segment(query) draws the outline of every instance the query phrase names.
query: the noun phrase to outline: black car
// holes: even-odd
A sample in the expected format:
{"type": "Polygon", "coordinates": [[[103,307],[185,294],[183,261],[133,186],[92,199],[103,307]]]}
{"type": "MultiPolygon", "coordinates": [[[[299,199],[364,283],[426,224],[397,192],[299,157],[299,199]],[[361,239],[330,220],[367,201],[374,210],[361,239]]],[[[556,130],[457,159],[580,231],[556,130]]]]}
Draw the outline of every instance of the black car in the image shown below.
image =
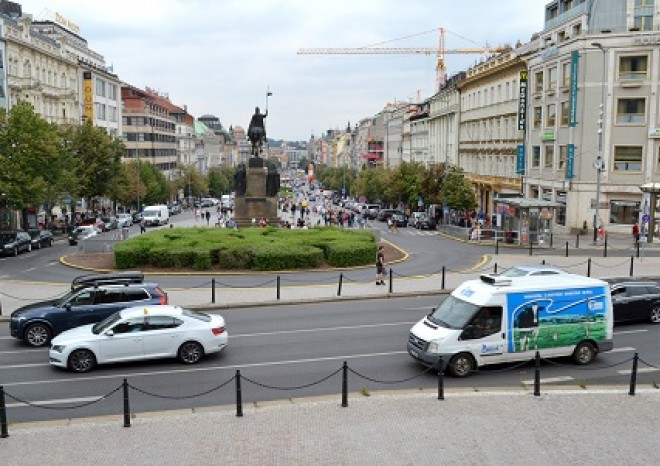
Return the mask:
{"type": "Polygon", "coordinates": [[[86,275],[74,279],[71,291],[59,298],[27,305],[16,310],[11,314],[10,331],[13,337],[24,340],[29,346],[38,347],[47,345],[54,336],[68,329],[101,321],[118,310],[137,305],[163,305],[168,303],[167,294],[154,283],[144,283],[142,272],[123,272],[125,273],[86,275]]]}
{"type": "Polygon", "coordinates": [[[173,204],[168,207],[170,216],[181,214],[182,210],[181,205],[179,204],[173,204]]]}
{"type": "Polygon", "coordinates": [[[611,293],[614,313],[614,322],[618,323],[632,321],[648,321],[654,324],[660,324],[660,283],[653,281],[626,279],[609,279],[611,293]]]}
{"type": "Polygon", "coordinates": [[[408,223],[408,218],[407,216],[403,214],[396,213],[391,215],[391,218],[394,224],[398,227],[407,227],[408,223]]]}
{"type": "Polygon", "coordinates": [[[378,220],[384,222],[388,220],[393,214],[397,214],[404,215],[404,213],[397,209],[381,209],[378,213],[378,217],[377,215],[378,220]]]}
{"type": "Polygon", "coordinates": [[[425,229],[434,230],[436,227],[436,222],[432,217],[427,214],[422,214],[417,217],[414,226],[418,229],[425,229]]]}
{"type": "Polygon", "coordinates": [[[30,252],[32,249],[32,241],[30,235],[26,232],[22,230],[14,230],[12,231],[0,231],[0,255],[9,255],[16,256],[21,252],[25,251],[30,252]]]}
{"type": "Polygon", "coordinates": [[[43,247],[51,247],[54,243],[54,238],[52,232],[49,230],[41,230],[33,229],[28,231],[29,236],[30,234],[32,245],[32,249],[40,249],[43,247]]]}
{"type": "Polygon", "coordinates": [[[134,224],[139,224],[142,220],[143,216],[142,212],[136,212],[132,214],[132,219],[134,224]]]}

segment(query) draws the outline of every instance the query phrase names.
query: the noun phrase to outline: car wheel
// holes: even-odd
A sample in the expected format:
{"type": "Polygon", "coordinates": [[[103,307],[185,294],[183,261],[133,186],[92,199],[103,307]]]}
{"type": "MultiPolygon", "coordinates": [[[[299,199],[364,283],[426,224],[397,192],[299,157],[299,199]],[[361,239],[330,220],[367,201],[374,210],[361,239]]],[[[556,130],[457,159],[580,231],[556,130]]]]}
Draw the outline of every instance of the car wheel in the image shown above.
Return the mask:
{"type": "Polygon", "coordinates": [[[41,249],[42,247],[42,246],[41,242],[38,242],[37,245],[37,249],[41,249]]]}
{"type": "Polygon", "coordinates": [[[449,372],[452,376],[460,378],[465,377],[471,374],[475,369],[476,364],[473,358],[470,354],[466,353],[461,353],[454,356],[450,361],[447,366],[449,372]]]}
{"type": "Polygon", "coordinates": [[[650,314],[650,319],[651,323],[655,324],[659,324],[660,322],[660,305],[653,307],[650,314]]]}
{"type": "Polygon", "coordinates": [[[49,326],[43,323],[34,323],[26,328],[24,335],[24,340],[31,346],[35,347],[39,347],[46,346],[50,342],[52,335],[51,330],[49,326]]]}
{"type": "Polygon", "coordinates": [[[18,256],[18,247],[14,247],[13,251],[12,253],[14,257],[18,256]]]}
{"type": "Polygon", "coordinates": [[[597,353],[595,348],[592,343],[586,342],[581,342],[575,349],[573,353],[572,358],[575,363],[579,365],[587,365],[591,363],[596,357],[597,353]]]}
{"type": "Polygon", "coordinates": [[[30,242],[28,245],[27,252],[31,252],[32,250],[32,245],[30,242]]]}
{"type": "Polygon", "coordinates": [[[53,238],[52,240],[51,238],[48,243],[48,246],[51,247],[53,246],[54,242],[53,238]]]}
{"type": "Polygon", "coordinates": [[[95,356],[92,351],[85,349],[78,349],[71,353],[68,359],[68,368],[74,372],[83,373],[91,371],[96,365],[96,360],[95,356]]]}
{"type": "Polygon", "coordinates": [[[202,357],[204,353],[203,347],[199,343],[195,342],[186,342],[181,345],[178,351],[178,358],[182,363],[187,364],[193,364],[198,362],[202,357]]]}

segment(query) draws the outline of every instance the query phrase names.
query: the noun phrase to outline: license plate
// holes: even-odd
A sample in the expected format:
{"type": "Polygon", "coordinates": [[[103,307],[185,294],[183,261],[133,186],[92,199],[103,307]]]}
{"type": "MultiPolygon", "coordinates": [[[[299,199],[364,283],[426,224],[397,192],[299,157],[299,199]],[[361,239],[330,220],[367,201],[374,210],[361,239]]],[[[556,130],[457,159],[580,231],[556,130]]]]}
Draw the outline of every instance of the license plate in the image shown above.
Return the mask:
{"type": "Polygon", "coordinates": [[[411,350],[409,350],[410,355],[416,358],[419,358],[419,353],[415,351],[411,350]]]}

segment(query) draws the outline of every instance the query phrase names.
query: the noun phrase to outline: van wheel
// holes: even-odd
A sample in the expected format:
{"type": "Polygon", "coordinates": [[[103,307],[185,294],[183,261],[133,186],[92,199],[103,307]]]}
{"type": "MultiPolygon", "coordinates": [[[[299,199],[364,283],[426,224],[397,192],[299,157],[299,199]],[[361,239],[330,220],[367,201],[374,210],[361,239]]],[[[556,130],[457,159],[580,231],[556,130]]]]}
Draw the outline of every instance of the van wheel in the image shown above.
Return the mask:
{"type": "Polygon", "coordinates": [[[596,357],[597,353],[595,348],[593,344],[588,342],[582,342],[576,347],[572,356],[574,362],[579,365],[587,365],[591,363],[596,357]]]}
{"type": "Polygon", "coordinates": [[[475,369],[476,364],[473,358],[470,354],[466,353],[461,353],[451,358],[447,366],[447,368],[452,376],[460,378],[465,377],[471,374],[475,369]]]}
{"type": "Polygon", "coordinates": [[[650,319],[651,323],[655,324],[659,324],[660,322],[660,305],[653,307],[650,314],[650,319]]]}

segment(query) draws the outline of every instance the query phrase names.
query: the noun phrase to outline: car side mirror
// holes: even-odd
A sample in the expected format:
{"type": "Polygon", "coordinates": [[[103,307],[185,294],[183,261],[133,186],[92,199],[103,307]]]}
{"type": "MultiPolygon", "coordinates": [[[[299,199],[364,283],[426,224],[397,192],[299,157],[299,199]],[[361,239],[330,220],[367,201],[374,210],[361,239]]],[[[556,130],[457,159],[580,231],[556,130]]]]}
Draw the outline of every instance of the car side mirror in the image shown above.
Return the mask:
{"type": "Polygon", "coordinates": [[[114,336],[114,331],[111,329],[107,330],[104,334],[104,335],[109,336],[114,336]]]}
{"type": "Polygon", "coordinates": [[[64,306],[65,310],[67,311],[71,311],[72,306],[70,302],[67,302],[64,306]]]}

